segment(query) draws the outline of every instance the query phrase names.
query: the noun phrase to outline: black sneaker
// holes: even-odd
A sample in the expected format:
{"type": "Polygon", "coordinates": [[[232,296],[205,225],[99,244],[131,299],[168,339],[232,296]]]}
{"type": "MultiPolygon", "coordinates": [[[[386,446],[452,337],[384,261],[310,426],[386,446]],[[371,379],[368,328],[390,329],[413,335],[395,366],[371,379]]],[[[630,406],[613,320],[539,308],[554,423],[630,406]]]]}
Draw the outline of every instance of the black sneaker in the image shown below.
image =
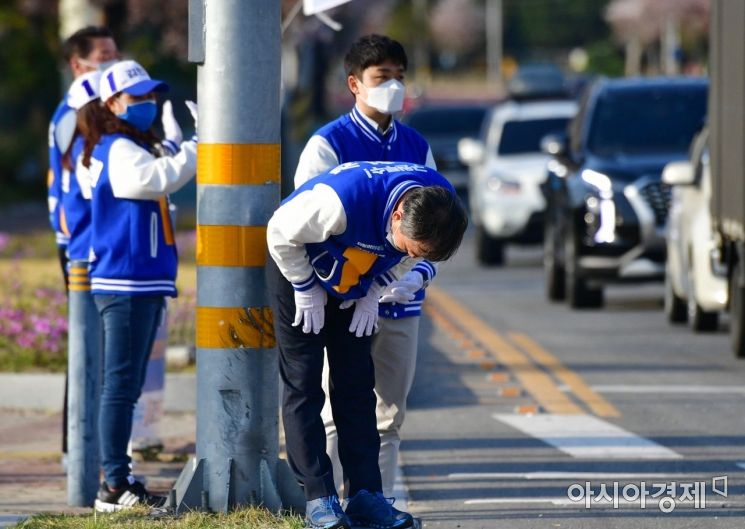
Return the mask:
{"type": "Polygon", "coordinates": [[[97,512],[115,512],[136,506],[161,507],[165,502],[166,498],[149,494],[141,482],[132,480],[133,482],[115,491],[110,490],[106,482],[102,482],[98,491],[94,507],[97,512]]]}

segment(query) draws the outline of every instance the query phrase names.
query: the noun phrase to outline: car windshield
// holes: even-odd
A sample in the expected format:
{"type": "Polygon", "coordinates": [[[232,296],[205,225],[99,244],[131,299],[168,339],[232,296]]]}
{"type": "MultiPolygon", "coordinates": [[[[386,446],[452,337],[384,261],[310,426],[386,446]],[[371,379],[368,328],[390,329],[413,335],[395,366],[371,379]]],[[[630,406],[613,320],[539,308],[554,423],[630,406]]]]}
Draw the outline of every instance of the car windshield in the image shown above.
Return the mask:
{"type": "Polygon", "coordinates": [[[412,112],[405,121],[410,126],[426,137],[433,136],[453,136],[460,137],[469,136],[473,137],[478,136],[482,121],[486,112],[486,108],[472,107],[452,108],[447,108],[420,110],[412,112]]]}
{"type": "Polygon", "coordinates": [[[529,120],[506,122],[503,128],[497,151],[499,155],[506,155],[541,152],[540,143],[542,138],[548,134],[560,132],[566,129],[568,118],[550,118],[552,119],[529,120]]]}
{"type": "Polygon", "coordinates": [[[692,138],[704,123],[707,103],[707,93],[705,85],[686,89],[670,89],[636,90],[624,92],[610,92],[600,96],[588,136],[588,150],[600,156],[610,157],[620,155],[637,155],[655,153],[686,153],[692,138]]]}

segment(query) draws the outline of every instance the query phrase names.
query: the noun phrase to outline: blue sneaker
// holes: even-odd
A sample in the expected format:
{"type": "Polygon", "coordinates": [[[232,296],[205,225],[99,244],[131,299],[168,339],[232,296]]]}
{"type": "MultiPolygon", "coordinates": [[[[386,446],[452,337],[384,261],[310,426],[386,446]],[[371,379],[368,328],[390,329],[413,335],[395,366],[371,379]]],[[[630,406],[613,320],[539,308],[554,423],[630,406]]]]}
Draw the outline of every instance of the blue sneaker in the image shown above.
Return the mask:
{"type": "Polygon", "coordinates": [[[381,492],[372,493],[365,490],[361,490],[348,500],[345,511],[351,522],[353,527],[368,527],[372,529],[401,529],[411,527],[414,519],[407,513],[394,509],[381,492]]]}
{"type": "Polygon", "coordinates": [[[393,504],[395,502],[395,498],[385,498],[389,503],[391,509],[396,522],[402,524],[394,527],[409,527],[413,526],[414,519],[411,514],[399,510],[394,507],[393,504]]]}
{"type": "Polygon", "coordinates": [[[309,529],[351,529],[351,525],[349,519],[342,509],[337,496],[333,495],[323,497],[306,502],[306,521],[309,529]]]}

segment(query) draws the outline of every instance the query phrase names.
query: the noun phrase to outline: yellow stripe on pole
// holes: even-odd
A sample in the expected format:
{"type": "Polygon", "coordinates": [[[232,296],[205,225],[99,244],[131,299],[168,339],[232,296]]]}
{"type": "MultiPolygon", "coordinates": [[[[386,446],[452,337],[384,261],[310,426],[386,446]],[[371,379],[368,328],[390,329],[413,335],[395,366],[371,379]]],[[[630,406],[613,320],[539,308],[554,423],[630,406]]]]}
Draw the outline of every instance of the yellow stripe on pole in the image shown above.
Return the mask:
{"type": "Polygon", "coordinates": [[[197,265],[206,266],[256,267],[265,266],[267,255],[266,226],[224,226],[198,225],[197,230],[197,242],[196,255],[197,265]]]}
{"type": "Polygon", "coordinates": [[[272,183],[280,183],[280,144],[206,144],[200,143],[198,147],[197,166],[197,184],[250,185],[272,183]]]}
{"type": "Polygon", "coordinates": [[[262,349],[275,347],[276,343],[274,332],[272,311],[269,307],[231,308],[197,307],[196,312],[196,347],[203,349],[221,349],[244,348],[262,349]]]}

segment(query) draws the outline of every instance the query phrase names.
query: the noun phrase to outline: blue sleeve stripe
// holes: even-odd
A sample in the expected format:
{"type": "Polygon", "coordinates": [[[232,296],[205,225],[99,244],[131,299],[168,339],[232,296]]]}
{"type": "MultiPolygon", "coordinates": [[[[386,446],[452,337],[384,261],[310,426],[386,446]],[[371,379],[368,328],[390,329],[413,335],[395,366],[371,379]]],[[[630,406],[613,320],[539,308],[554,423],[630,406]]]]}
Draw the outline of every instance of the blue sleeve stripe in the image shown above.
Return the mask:
{"type": "Polygon", "coordinates": [[[315,275],[311,274],[309,278],[299,283],[292,283],[293,289],[297,291],[304,291],[308,290],[312,287],[315,282],[315,275]]]}
{"type": "Polygon", "coordinates": [[[422,273],[425,278],[425,281],[431,281],[436,274],[436,270],[432,264],[427,261],[422,261],[418,263],[418,264],[414,266],[413,270],[422,273]]]}
{"type": "Polygon", "coordinates": [[[171,155],[176,155],[179,151],[179,146],[174,142],[168,139],[164,139],[162,143],[164,147],[171,155]]]}

